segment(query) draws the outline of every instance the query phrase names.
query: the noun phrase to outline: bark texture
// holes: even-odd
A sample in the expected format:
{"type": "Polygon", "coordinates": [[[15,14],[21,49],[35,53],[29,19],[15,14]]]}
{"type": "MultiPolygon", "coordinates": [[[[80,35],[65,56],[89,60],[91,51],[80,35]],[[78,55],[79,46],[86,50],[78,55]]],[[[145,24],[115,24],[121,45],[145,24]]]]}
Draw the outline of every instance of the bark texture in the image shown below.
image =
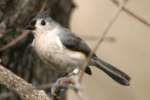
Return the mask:
{"type": "Polygon", "coordinates": [[[2,66],[0,64],[0,83],[5,85],[7,87],[17,92],[18,94],[21,98],[21,99],[28,100],[51,100],[45,93],[44,91],[40,90],[38,90],[30,84],[25,81],[8,70],[2,66]]]}

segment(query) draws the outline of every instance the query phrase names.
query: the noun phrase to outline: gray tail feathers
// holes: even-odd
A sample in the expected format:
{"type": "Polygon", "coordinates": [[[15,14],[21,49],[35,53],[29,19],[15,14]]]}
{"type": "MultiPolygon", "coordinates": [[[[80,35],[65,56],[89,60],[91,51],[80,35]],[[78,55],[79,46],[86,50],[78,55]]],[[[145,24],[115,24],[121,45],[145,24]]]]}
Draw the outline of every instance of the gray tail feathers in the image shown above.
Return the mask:
{"type": "Polygon", "coordinates": [[[95,57],[92,62],[94,62],[94,65],[98,68],[102,70],[113,79],[117,82],[123,85],[128,86],[129,86],[130,77],[125,73],[111,65],[104,61],[103,61],[100,59],[96,57],[95,57]]]}

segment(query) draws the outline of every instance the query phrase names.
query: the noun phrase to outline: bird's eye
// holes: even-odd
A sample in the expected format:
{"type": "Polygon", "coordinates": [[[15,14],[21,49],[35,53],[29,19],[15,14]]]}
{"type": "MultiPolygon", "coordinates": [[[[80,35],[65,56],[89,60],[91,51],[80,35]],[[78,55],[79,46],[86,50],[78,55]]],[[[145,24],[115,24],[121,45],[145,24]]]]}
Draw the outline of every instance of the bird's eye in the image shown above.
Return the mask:
{"type": "Polygon", "coordinates": [[[46,24],[45,20],[42,20],[41,23],[41,25],[45,25],[46,24]]]}

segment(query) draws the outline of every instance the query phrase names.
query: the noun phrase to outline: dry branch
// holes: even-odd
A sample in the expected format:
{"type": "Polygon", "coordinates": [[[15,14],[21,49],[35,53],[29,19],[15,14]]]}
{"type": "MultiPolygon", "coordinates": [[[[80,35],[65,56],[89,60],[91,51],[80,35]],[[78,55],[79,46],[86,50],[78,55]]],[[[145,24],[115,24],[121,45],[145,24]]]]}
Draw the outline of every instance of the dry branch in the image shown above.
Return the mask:
{"type": "Polygon", "coordinates": [[[6,87],[15,91],[22,99],[27,100],[50,100],[50,98],[46,95],[44,91],[40,90],[38,90],[30,84],[28,83],[24,80],[17,76],[7,69],[5,68],[1,65],[0,66],[0,84],[2,84],[6,86],[6,87]]]}
{"type": "Polygon", "coordinates": [[[12,47],[18,43],[23,39],[27,37],[29,33],[30,35],[31,32],[27,30],[24,30],[21,35],[17,37],[11,41],[7,44],[1,47],[0,48],[0,52],[1,52],[7,49],[12,47]]]}
{"type": "MultiPolygon", "coordinates": [[[[128,14],[136,19],[145,25],[149,27],[150,27],[150,22],[149,22],[140,16],[139,16],[133,12],[128,9],[129,8],[123,7],[123,11],[124,11],[128,14]]],[[[111,0],[115,5],[119,6],[119,1],[117,0],[111,0]]]]}

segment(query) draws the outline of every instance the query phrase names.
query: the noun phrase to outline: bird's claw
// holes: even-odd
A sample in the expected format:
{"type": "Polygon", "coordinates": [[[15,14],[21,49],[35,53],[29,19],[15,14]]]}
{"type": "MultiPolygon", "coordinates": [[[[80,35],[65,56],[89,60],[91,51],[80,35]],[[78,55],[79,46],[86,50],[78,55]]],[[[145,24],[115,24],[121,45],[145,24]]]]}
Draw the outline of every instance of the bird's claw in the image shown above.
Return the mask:
{"type": "Polygon", "coordinates": [[[75,78],[69,77],[62,77],[64,78],[59,78],[53,85],[51,89],[51,92],[52,96],[57,96],[58,93],[59,95],[59,93],[64,91],[69,88],[73,89],[75,91],[79,91],[80,89],[80,84],[73,79],[75,78]]]}
{"type": "Polygon", "coordinates": [[[59,79],[53,84],[51,91],[51,94],[54,96],[58,95],[56,94],[59,93],[61,91],[62,91],[66,90],[69,86],[69,85],[73,83],[73,79],[68,77],[64,77],[59,79]]]}

